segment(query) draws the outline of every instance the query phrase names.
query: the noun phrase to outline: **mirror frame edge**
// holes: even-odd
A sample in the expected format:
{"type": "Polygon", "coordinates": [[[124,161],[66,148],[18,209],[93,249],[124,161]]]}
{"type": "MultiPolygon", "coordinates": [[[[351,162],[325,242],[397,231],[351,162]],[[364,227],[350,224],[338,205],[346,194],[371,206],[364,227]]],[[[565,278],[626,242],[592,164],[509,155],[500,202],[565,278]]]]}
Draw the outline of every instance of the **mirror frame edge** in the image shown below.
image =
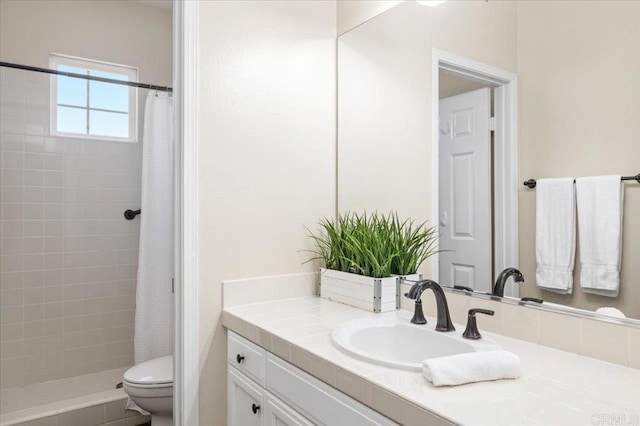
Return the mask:
{"type": "Polygon", "coordinates": [[[533,302],[525,301],[509,297],[500,297],[485,293],[481,293],[477,292],[471,293],[467,291],[455,289],[451,287],[442,286],[443,290],[449,293],[498,302],[521,307],[531,308],[543,311],[586,319],[601,321],[607,323],[631,327],[636,328],[640,328],[640,319],[628,318],[618,318],[596,313],[592,311],[585,310],[562,305],[547,306],[533,302]]]}

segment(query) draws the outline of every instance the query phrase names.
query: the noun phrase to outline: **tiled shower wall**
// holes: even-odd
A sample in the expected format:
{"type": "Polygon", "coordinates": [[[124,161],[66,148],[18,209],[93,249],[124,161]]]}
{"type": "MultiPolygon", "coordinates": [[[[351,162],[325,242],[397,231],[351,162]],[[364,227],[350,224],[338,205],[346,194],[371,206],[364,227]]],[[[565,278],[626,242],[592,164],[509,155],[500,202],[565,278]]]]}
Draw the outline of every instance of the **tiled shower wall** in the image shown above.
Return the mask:
{"type": "Polygon", "coordinates": [[[133,365],[133,342],[136,271],[140,219],[129,221],[123,218],[124,209],[139,208],[141,180],[141,143],[124,143],[49,136],[49,79],[54,77],[27,71],[0,68],[0,85],[1,205],[0,356],[1,387],[8,388],[133,365]]]}

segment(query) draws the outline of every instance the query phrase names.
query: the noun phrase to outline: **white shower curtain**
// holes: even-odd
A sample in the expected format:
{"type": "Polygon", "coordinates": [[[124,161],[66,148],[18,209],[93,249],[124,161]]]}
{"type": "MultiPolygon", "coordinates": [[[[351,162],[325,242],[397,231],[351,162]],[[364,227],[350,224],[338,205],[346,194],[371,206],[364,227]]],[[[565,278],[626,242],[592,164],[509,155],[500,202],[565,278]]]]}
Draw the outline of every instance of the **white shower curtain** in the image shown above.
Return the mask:
{"type": "Polygon", "coordinates": [[[172,287],[173,265],[173,208],[173,100],[168,94],[151,91],[147,96],[144,119],[142,178],[141,223],[137,280],[134,349],[136,364],[155,358],[172,354],[173,330],[173,296],[172,287]]]}

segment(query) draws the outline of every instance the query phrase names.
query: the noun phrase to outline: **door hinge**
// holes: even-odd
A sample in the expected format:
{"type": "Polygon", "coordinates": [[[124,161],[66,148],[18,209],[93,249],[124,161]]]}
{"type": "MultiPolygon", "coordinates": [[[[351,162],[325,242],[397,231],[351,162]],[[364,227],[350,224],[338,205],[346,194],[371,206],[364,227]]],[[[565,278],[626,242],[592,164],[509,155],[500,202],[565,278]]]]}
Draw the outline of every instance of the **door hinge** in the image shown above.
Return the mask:
{"type": "Polygon", "coordinates": [[[493,132],[496,130],[496,118],[494,117],[490,117],[489,125],[489,129],[492,133],[493,132]]]}

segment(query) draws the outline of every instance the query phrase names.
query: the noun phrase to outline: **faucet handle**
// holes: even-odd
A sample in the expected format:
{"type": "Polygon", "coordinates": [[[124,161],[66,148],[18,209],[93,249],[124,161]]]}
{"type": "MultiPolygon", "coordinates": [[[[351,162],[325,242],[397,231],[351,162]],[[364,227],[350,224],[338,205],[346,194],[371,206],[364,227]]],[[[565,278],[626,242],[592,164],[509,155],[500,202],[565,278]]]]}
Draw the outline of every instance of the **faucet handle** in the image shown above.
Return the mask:
{"type": "MultiPolygon", "coordinates": [[[[427,324],[427,320],[425,319],[422,307],[422,303],[420,299],[419,298],[415,301],[414,314],[411,320],[411,323],[421,325],[427,324]]],[[[408,293],[404,296],[408,297],[408,293]]]]}
{"type": "Polygon", "coordinates": [[[468,339],[477,340],[482,337],[478,329],[475,314],[478,313],[493,316],[495,312],[492,310],[477,308],[468,310],[468,319],[466,328],[463,333],[463,337],[468,339]]]}

